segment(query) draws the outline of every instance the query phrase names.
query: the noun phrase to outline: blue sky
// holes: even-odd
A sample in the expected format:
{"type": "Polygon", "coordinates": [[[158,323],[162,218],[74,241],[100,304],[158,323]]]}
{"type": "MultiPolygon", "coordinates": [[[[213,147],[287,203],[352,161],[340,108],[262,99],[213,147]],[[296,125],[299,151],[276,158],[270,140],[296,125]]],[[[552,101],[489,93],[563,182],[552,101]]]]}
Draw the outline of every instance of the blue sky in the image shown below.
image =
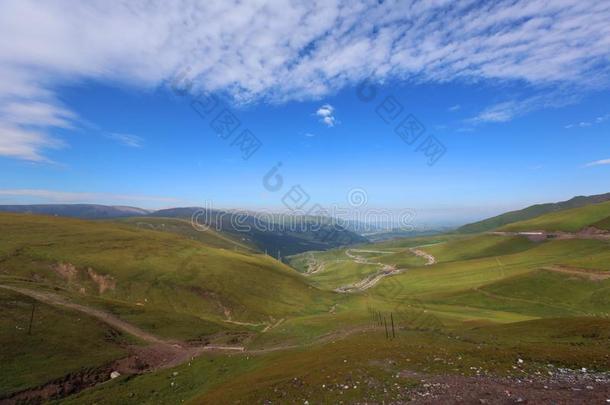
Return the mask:
{"type": "Polygon", "coordinates": [[[610,5],[575,1],[549,6],[539,1],[482,3],[473,1],[452,5],[448,2],[360,2],[357,7],[340,2],[304,3],[292,8],[282,1],[234,3],[228,2],[190,3],[180,8],[158,4],[103,2],[61,8],[61,1],[38,4],[27,1],[5,1],[0,7],[0,35],[13,40],[0,43],[0,173],[0,203],[80,202],[131,205],[150,208],[207,204],[215,207],[286,210],[282,197],[296,184],[308,195],[307,207],[317,203],[325,207],[347,205],[350,192],[356,189],[366,194],[366,208],[414,209],[423,220],[458,223],[538,202],[562,200],[576,195],[608,192],[610,168],[610,46],[610,5]],[[225,107],[242,123],[228,139],[222,139],[210,124],[225,107]],[[410,115],[426,128],[410,145],[395,132],[396,126],[410,115]],[[236,138],[246,128],[262,145],[245,160],[236,138]],[[214,111],[203,119],[190,104],[203,95],[221,100],[214,111]],[[263,183],[264,175],[281,161],[282,190],[270,191],[263,183]],[[438,142],[434,162],[420,148],[430,140],[438,142]],[[375,88],[375,96],[367,101],[358,96],[363,82],[375,88]],[[186,82],[193,83],[184,94],[174,92],[172,82],[182,89],[186,82]]]}

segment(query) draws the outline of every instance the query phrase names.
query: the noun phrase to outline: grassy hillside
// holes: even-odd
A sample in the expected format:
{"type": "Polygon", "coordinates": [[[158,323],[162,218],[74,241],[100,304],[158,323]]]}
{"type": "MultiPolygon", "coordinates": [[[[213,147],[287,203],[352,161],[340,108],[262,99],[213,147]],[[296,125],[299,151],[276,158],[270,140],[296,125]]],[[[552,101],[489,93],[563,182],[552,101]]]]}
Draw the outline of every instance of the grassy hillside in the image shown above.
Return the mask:
{"type": "Polygon", "coordinates": [[[261,252],[265,251],[277,258],[284,257],[312,250],[327,250],[335,247],[367,242],[366,238],[332,222],[329,218],[317,218],[306,216],[243,212],[231,212],[193,207],[160,210],[153,213],[155,217],[190,219],[195,215],[199,214],[197,221],[208,226],[233,239],[250,246],[254,246],[261,252]]]}
{"type": "Polygon", "coordinates": [[[115,332],[109,327],[81,314],[41,303],[17,293],[0,288],[0,362],[2,369],[0,376],[0,395],[39,385],[53,379],[93,366],[106,363],[125,355],[127,351],[122,347],[131,340],[115,332]],[[34,312],[31,335],[28,331],[33,308],[34,312]]]}
{"type": "Polygon", "coordinates": [[[507,231],[530,231],[534,230],[553,231],[576,232],[588,227],[599,225],[603,228],[607,226],[610,216],[610,202],[604,202],[606,203],[594,204],[578,208],[564,210],[540,216],[530,220],[517,222],[500,228],[500,230],[507,231]]]}
{"type": "Polygon", "coordinates": [[[255,253],[256,247],[239,238],[234,237],[229,234],[219,232],[213,229],[196,229],[193,225],[190,220],[175,218],[137,217],[133,217],[116,221],[135,226],[141,229],[153,230],[174,233],[199,242],[211,247],[255,253]]]}
{"type": "Polygon", "coordinates": [[[0,212],[26,213],[31,214],[70,217],[85,219],[95,219],[118,218],[146,215],[151,211],[135,207],[121,206],[110,206],[95,204],[41,204],[39,205],[0,205],[0,212]]]}
{"type": "Polygon", "coordinates": [[[425,250],[437,258],[437,262],[460,261],[484,257],[499,256],[514,253],[532,248],[533,243],[524,237],[511,237],[491,235],[478,235],[476,236],[456,239],[426,247],[425,250]]]}
{"type": "MultiPolygon", "coordinates": [[[[156,335],[195,342],[222,335],[226,341],[245,346],[247,351],[228,354],[206,352],[174,368],[118,378],[66,398],[65,403],[162,403],[169,402],[216,403],[237,400],[254,403],[272,400],[282,404],[287,398],[318,403],[402,401],[410,390],[423,388],[422,377],[395,377],[406,370],[417,373],[472,376],[496,374],[506,376],[547,375],[550,364],[567,367],[610,370],[607,316],[610,312],[610,241],[587,239],[553,240],[535,243],[521,237],[493,235],[443,235],[395,240],[318,252],[308,252],[289,258],[298,272],[273,259],[234,245],[241,242],[214,232],[192,233],[187,221],[179,219],[143,218],[115,221],[91,221],[4,213],[0,218],[0,285],[25,286],[29,289],[48,290],[88,306],[101,308],[156,335]],[[337,295],[329,290],[377,273],[386,264],[398,265],[404,272],[385,277],[367,290],[337,295]],[[373,312],[395,322],[397,338],[385,339],[385,328],[372,318],[373,312]],[[422,251],[435,257],[432,265],[421,256],[422,251]],[[518,358],[525,359],[525,366],[514,367],[518,358]]],[[[76,370],[99,366],[124,355],[123,349],[134,341],[81,314],[41,304],[35,331],[50,338],[37,341],[23,331],[32,300],[0,288],[0,298],[8,310],[1,313],[2,364],[13,376],[0,381],[0,389],[8,391],[29,387],[76,370]],[[68,323],[81,318],[84,327],[80,336],[68,323]],[[54,367],[44,367],[46,359],[51,359],[54,367]],[[79,357],[64,361],[73,352],[79,357]]],[[[601,221],[591,214],[576,216],[590,221],[601,221]]]]}
{"type": "Polygon", "coordinates": [[[326,296],[308,285],[305,279],[288,267],[269,257],[217,248],[172,233],[138,229],[132,226],[105,222],[90,222],[72,219],[13,214],[1,214],[0,219],[0,280],[32,280],[39,284],[60,286],[79,299],[100,305],[146,329],[165,335],[193,338],[217,331],[227,320],[260,323],[289,314],[311,311],[326,304],[326,296]]]}
{"type": "Polygon", "coordinates": [[[539,216],[557,211],[581,207],[592,204],[602,203],[610,200],[610,193],[591,196],[578,196],[566,201],[554,203],[540,204],[534,205],[521,210],[512,211],[485,220],[462,226],[456,231],[459,233],[477,233],[489,231],[516,222],[528,220],[539,216]]]}

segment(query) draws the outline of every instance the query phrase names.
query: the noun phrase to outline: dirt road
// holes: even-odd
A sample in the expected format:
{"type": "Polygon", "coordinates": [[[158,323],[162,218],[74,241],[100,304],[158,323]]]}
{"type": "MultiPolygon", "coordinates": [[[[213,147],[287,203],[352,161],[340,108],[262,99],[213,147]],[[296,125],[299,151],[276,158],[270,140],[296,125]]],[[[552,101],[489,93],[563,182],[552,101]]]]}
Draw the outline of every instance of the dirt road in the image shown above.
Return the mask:
{"type": "Polygon", "coordinates": [[[420,249],[416,248],[412,248],[410,249],[409,249],[412,253],[423,258],[427,260],[426,266],[432,265],[436,263],[436,258],[430,254],[427,253],[420,249]]]}
{"type": "Polygon", "coordinates": [[[550,231],[522,231],[518,232],[496,231],[489,232],[487,234],[505,236],[521,236],[526,237],[534,241],[543,241],[549,239],[567,240],[572,239],[598,240],[609,241],[610,239],[610,232],[591,227],[589,227],[578,232],[550,231]]]}
{"type": "MultiPolygon", "coordinates": [[[[360,292],[371,288],[384,278],[390,276],[400,274],[408,269],[399,269],[395,266],[379,262],[373,262],[362,256],[353,253],[356,252],[361,253],[394,254],[394,251],[383,251],[363,250],[347,249],[345,254],[356,263],[360,264],[373,265],[381,267],[378,272],[370,275],[355,283],[339,287],[333,291],[340,293],[347,293],[360,292]]],[[[424,265],[428,266],[436,263],[436,258],[420,249],[418,247],[408,249],[410,252],[416,255],[424,258],[428,262],[424,265]]]]}

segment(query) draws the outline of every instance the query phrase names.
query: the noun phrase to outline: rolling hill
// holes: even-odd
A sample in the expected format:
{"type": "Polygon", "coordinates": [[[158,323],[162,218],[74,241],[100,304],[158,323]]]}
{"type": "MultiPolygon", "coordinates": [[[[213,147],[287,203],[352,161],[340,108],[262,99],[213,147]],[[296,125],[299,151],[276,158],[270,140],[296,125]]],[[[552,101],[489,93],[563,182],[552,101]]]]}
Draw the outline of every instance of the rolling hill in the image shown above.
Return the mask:
{"type": "Polygon", "coordinates": [[[150,214],[151,211],[135,207],[119,206],[110,206],[94,204],[43,204],[41,205],[0,205],[0,212],[8,212],[34,214],[79,218],[86,219],[101,219],[130,217],[150,214]]]}
{"type": "Polygon", "coordinates": [[[500,215],[477,222],[465,225],[457,229],[456,232],[461,233],[478,233],[493,230],[512,223],[531,219],[546,214],[567,209],[582,207],[587,205],[600,203],[610,201],[610,193],[590,196],[579,196],[563,202],[540,204],[534,205],[521,210],[508,212],[500,215]]]}
{"type": "MultiPolygon", "coordinates": [[[[98,221],[20,214],[0,214],[0,326],[0,359],[5,377],[0,379],[0,397],[26,388],[25,395],[36,395],[38,385],[48,391],[55,381],[74,383],[91,374],[101,379],[69,391],[58,391],[55,397],[66,403],[152,403],[182,401],[194,403],[221,403],[228,396],[233,400],[257,403],[272,399],[280,404],[288,398],[319,403],[400,401],[428,388],[427,378],[461,378],[443,398],[453,398],[454,390],[469,386],[475,403],[485,395],[480,381],[491,381],[517,394],[528,377],[541,387],[549,383],[538,378],[587,377],[581,369],[610,370],[608,335],[610,304],[610,240],[587,237],[533,241],[517,234],[444,234],[379,242],[299,254],[289,258],[296,270],[255,250],[256,245],[242,235],[210,229],[195,231],[184,209],[175,213],[98,221]],[[119,368],[135,354],[143,354],[176,346],[189,354],[164,368],[119,368]],[[57,303],[38,298],[53,295],[140,328],[135,334],[57,303]],[[365,289],[337,292],[337,287],[382,275],[365,289]],[[116,368],[127,374],[109,382],[108,373],[116,368]],[[33,307],[36,311],[33,334],[26,332],[33,307]],[[144,332],[164,341],[140,339],[144,332]]],[[[527,230],[544,228],[569,231],[607,224],[610,201],[546,214],[508,227],[527,230]]],[[[571,380],[562,384],[582,390],[577,393],[604,392],[604,374],[594,374],[586,382],[593,390],[571,380]]],[[[528,401],[535,392],[542,398],[556,388],[532,388],[526,391],[528,401]]]]}
{"type": "Polygon", "coordinates": [[[149,228],[170,231],[197,239],[203,235],[197,236],[194,228],[188,230],[185,221],[190,222],[194,215],[205,212],[205,217],[200,215],[196,221],[205,222],[199,229],[210,228],[211,232],[205,232],[207,238],[214,232],[218,237],[233,241],[232,246],[244,245],[248,249],[253,249],[265,252],[278,258],[310,250],[325,250],[340,246],[366,242],[366,238],[347,228],[352,227],[357,228],[357,222],[346,222],[345,226],[337,224],[332,218],[250,212],[216,210],[197,207],[180,207],[151,211],[133,207],[111,206],[84,204],[52,204],[48,205],[0,205],[0,212],[9,212],[89,219],[114,219],[137,218],[129,222],[142,225],[146,222],[149,228]],[[163,223],[152,219],[142,219],[143,216],[157,218],[167,218],[167,229],[162,228],[163,223]],[[171,220],[180,219],[182,223],[171,220]]]}
{"type": "Polygon", "coordinates": [[[578,232],[591,227],[603,230],[608,230],[608,224],[610,220],[610,201],[601,203],[587,205],[578,208],[566,209],[542,215],[528,220],[516,222],[499,228],[502,231],[534,231],[532,230],[547,231],[578,232]]]}
{"type": "Polygon", "coordinates": [[[188,334],[197,335],[197,323],[221,323],[228,319],[252,322],[266,322],[271,318],[314,308],[316,302],[323,302],[323,294],[311,288],[304,278],[285,265],[265,255],[216,247],[173,233],[137,228],[126,224],[18,214],[0,214],[0,275],[5,280],[24,280],[35,281],[36,285],[58,286],[85,299],[93,299],[119,313],[124,313],[144,328],[148,328],[146,318],[154,315],[171,318],[162,327],[171,336],[173,323],[178,328],[191,328],[188,334]]]}
{"type": "Polygon", "coordinates": [[[160,210],[150,214],[155,217],[178,218],[190,220],[199,213],[206,213],[197,220],[205,225],[242,243],[256,247],[259,251],[264,252],[279,258],[311,250],[325,250],[340,246],[366,242],[366,238],[347,229],[342,226],[334,224],[331,218],[317,218],[302,216],[271,214],[266,213],[260,214],[249,212],[232,212],[217,210],[211,210],[198,207],[185,207],[160,210]]]}

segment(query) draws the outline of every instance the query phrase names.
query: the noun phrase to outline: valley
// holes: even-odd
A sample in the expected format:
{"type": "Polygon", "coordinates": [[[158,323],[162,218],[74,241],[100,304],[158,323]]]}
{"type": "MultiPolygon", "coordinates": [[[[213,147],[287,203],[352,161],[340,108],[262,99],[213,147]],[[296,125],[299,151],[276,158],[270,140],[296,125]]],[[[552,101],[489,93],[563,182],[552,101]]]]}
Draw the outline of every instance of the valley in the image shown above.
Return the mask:
{"type": "Polygon", "coordinates": [[[372,401],[434,403],[458,396],[467,403],[502,398],[506,402],[567,400],[605,401],[610,395],[610,241],[605,223],[610,216],[608,202],[550,213],[477,234],[449,233],[343,246],[323,251],[308,251],[287,257],[285,264],[267,255],[253,244],[221,230],[194,231],[181,219],[144,217],[92,220],[9,213],[0,214],[0,295],[2,311],[0,402],[115,403],[118,397],[127,402],[256,403],[293,401],[315,403],[372,401]]]}

